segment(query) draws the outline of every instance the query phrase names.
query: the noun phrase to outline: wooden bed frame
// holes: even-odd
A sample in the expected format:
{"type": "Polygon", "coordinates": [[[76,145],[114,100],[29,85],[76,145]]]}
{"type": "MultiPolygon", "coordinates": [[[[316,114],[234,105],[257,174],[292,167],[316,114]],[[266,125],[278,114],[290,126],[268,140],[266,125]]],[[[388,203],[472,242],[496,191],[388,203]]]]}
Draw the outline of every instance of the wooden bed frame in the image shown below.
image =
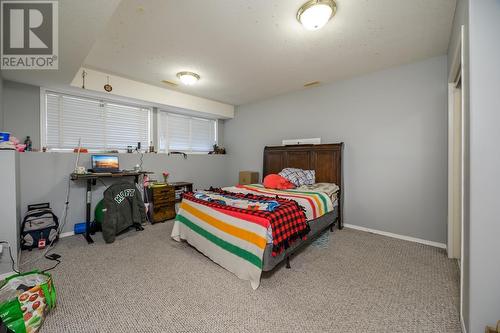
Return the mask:
{"type": "Polygon", "coordinates": [[[339,186],[338,201],[338,228],[343,229],[342,207],[343,203],[342,159],[343,142],[339,143],[311,145],[266,146],[264,150],[263,169],[263,179],[266,175],[279,173],[284,167],[297,168],[309,170],[315,170],[316,182],[321,182],[334,183],[339,186]]]}

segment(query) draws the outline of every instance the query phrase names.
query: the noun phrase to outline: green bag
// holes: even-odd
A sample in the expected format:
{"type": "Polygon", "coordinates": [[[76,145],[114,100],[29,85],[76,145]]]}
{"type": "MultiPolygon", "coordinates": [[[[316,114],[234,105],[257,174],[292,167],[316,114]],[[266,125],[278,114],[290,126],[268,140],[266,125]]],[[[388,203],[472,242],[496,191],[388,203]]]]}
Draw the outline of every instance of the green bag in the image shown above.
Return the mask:
{"type": "Polygon", "coordinates": [[[33,333],[38,331],[44,320],[48,312],[56,306],[56,291],[53,283],[52,276],[48,273],[44,273],[37,271],[13,275],[0,282],[0,331],[3,329],[9,330],[15,333],[33,333]]]}

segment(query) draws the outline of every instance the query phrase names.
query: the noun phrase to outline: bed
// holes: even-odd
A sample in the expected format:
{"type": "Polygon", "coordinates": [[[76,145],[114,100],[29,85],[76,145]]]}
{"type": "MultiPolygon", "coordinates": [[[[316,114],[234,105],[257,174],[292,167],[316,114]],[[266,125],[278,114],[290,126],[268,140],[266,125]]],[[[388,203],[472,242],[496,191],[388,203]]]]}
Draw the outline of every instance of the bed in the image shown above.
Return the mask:
{"type": "Polygon", "coordinates": [[[263,271],[270,271],[284,260],[290,269],[290,257],[301,247],[310,242],[323,231],[329,227],[332,232],[336,224],[339,229],[343,229],[342,212],[342,155],[343,143],[330,144],[264,147],[263,177],[269,174],[278,173],[285,168],[298,168],[308,170],[315,170],[317,184],[290,190],[269,190],[258,184],[232,186],[213,192],[205,192],[213,196],[230,194],[239,198],[258,201],[264,197],[277,201],[282,216],[289,217],[283,211],[296,216],[301,209],[307,228],[298,223],[289,229],[294,236],[283,243],[276,242],[277,231],[271,228],[268,220],[272,220],[273,213],[253,209],[233,208],[229,210],[214,202],[208,203],[191,194],[184,196],[174,223],[171,236],[176,241],[185,241],[212,260],[242,279],[250,281],[252,288],[256,289],[260,283],[260,276],[263,271]],[[321,186],[329,188],[328,192],[321,186]]]}

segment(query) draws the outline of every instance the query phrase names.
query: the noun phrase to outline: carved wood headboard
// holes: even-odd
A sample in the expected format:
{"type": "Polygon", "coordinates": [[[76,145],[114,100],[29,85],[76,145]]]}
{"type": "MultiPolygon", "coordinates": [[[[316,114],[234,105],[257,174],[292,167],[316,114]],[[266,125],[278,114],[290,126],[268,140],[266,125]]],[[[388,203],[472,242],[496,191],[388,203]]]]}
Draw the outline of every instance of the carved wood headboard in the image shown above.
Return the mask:
{"type": "Polygon", "coordinates": [[[317,183],[321,182],[334,183],[338,185],[340,189],[338,208],[338,225],[339,229],[343,229],[343,191],[342,164],[342,157],[343,143],[337,143],[333,144],[307,145],[274,146],[264,148],[263,179],[267,174],[278,173],[285,167],[297,168],[311,170],[315,170],[316,180],[317,183]]]}
{"type": "Polygon", "coordinates": [[[342,190],[342,157],[343,143],[335,143],[333,144],[305,145],[275,146],[265,147],[264,154],[263,177],[269,174],[278,173],[284,168],[288,167],[293,168],[297,168],[311,170],[315,170],[316,176],[316,182],[321,182],[336,183],[342,190]]]}

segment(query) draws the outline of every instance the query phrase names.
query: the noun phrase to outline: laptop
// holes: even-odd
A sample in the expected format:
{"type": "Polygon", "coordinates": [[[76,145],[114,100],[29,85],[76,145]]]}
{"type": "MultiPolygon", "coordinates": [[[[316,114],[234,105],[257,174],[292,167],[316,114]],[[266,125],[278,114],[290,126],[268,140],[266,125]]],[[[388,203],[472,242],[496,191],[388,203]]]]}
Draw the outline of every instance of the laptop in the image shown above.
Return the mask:
{"type": "Polygon", "coordinates": [[[112,155],[92,155],[91,158],[92,167],[91,172],[98,173],[120,173],[121,171],[119,167],[119,160],[118,156],[112,155]]]}

